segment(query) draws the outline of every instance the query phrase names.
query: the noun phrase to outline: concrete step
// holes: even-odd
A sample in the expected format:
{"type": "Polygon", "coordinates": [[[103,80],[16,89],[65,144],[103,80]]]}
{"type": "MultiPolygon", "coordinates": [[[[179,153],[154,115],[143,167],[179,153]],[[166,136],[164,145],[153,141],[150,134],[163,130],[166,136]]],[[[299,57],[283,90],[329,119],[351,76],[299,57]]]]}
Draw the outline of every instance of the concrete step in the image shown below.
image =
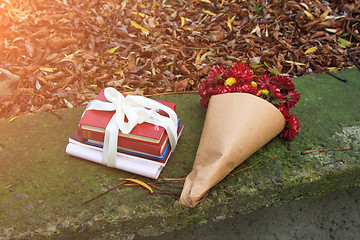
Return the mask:
{"type": "MultiPolygon", "coordinates": [[[[360,72],[356,69],[349,69],[334,73],[349,80],[344,83],[326,74],[316,74],[294,79],[297,90],[301,93],[301,99],[292,113],[298,117],[301,125],[300,134],[291,142],[276,137],[236,169],[240,169],[258,161],[271,158],[286,157],[263,162],[250,169],[227,177],[212,189],[206,199],[195,208],[192,209],[178,205],[178,201],[169,196],[160,194],[150,194],[146,189],[139,187],[129,187],[115,190],[87,204],[82,203],[118,184],[125,178],[134,176],[128,173],[69,156],[65,152],[68,138],[76,127],[84,108],[64,109],[58,111],[61,119],[51,113],[34,114],[20,117],[11,122],[4,120],[0,121],[0,212],[0,238],[65,239],[132,239],[136,236],[152,236],[180,229],[196,224],[205,224],[213,221],[223,220],[235,215],[249,213],[263,206],[274,206],[300,199],[320,196],[326,193],[343,190],[360,185],[359,153],[360,149],[360,72]],[[352,150],[315,152],[302,155],[301,152],[320,149],[348,148],[352,150]]],[[[164,178],[174,178],[185,177],[191,170],[200,136],[206,110],[200,106],[198,94],[157,96],[156,98],[173,102],[177,103],[177,112],[185,126],[182,136],[174,153],[160,176],[164,178]]],[[[179,183],[171,190],[181,192],[182,183],[179,183]]],[[[137,179],[147,182],[152,181],[138,176],[137,179]]]]}

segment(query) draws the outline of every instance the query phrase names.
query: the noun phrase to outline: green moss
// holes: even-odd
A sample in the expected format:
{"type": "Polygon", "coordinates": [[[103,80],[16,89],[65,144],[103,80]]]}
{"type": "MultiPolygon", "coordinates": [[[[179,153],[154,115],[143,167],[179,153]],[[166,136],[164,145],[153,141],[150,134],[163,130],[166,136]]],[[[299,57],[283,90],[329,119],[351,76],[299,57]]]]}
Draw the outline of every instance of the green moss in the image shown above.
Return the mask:
{"type": "MultiPolygon", "coordinates": [[[[279,138],[274,139],[233,171],[249,166],[260,160],[271,159],[260,163],[250,169],[229,176],[213,188],[206,199],[194,209],[181,206],[173,198],[159,194],[151,194],[143,187],[134,187],[115,190],[87,204],[81,202],[92,198],[121,182],[123,178],[132,177],[129,173],[92,163],[66,155],[65,150],[68,138],[75,129],[84,108],[60,110],[61,120],[57,119],[55,115],[48,113],[21,117],[9,123],[5,120],[0,120],[0,166],[2,170],[0,174],[1,189],[0,200],[0,237],[20,239],[29,235],[34,238],[48,236],[54,239],[72,238],[76,232],[77,238],[91,238],[132,239],[136,234],[151,235],[182,228],[189,225],[224,219],[239,213],[247,213],[262,206],[275,205],[302,198],[318,196],[325,193],[360,185],[359,166],[360,107],[357,103],[360,96],[360,83],[356,69],[336,73],[350,81],[343,83],[325,74],[312,75],[295,79],[295,84],[301,95],[301,100],[292,113],[298,117],[301,125],[300,133],[291,143],[279,138]],[[300,155],[305,151],[327,148],[346,148],[351,146],[353,150],[341,151],[318,152],[300,155]]],[[[177,103],[177,111],[181,120],[186,125],[182,136],[174,153],[160,177],[184,177],[190,172],[196,152],[206,111],[199,103],[200,97],[196,94],[159,96],[155,98],[177,103]]],[[[149,179],[138,177],[141,181],[149,181],[149,179]]]]}

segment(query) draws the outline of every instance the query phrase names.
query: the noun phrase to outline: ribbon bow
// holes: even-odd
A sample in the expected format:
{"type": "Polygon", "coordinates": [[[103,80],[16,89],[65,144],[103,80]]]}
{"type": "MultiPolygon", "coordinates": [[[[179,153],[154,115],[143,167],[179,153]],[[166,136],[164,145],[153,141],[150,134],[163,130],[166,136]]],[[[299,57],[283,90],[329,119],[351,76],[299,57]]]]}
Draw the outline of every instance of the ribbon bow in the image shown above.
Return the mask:
{"type": "Polygon", "coordinates": [[[128,95],[125,97],[114,88],[110,87],[104,89],[104,95],[109,102],[105,102],[98,100],[94,100],[89,103],[85,111],[89,110],[110,111],[115,111],[105,130],[105,135],[103,147],[102,163],[110,167],[115,167],[116,162],[118,134],[119,130],[125,134],[129,134],[136,125],[146,122],[159,126],[164,127],[168,135],[171,148],[173,150],[177,143],[177,116],[174,110],[154,100],[142,96],[128,95]],[[167,113],[169,117],[164,116],[158,113],[158,109],[167,113]],[[125,115],[128,120],[128,122],[125,122],[125,115]]]}

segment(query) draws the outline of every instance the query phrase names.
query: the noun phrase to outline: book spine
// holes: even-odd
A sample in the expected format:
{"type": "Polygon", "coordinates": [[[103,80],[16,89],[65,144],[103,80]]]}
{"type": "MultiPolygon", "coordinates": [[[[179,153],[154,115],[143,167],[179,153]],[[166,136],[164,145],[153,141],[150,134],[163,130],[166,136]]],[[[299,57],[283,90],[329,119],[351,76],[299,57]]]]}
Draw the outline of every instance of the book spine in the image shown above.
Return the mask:
{"type": "MultiPolygon", "coordinates": [[[[120,137],[119,135],[118,140],[118,146],[124,148],[130,149],[136,151],[156,156],[162,156],[162,152],[163,148],[162,147],[164,143],[163,141],[159,141],[161,142],[159,144],[155,144],[143,141],[120,137]]],[[[93,140],[100,142],[104,142],[104,133],[96,132],[82,129],[79,131],[79,135],[85,138],[93,140]]]]}

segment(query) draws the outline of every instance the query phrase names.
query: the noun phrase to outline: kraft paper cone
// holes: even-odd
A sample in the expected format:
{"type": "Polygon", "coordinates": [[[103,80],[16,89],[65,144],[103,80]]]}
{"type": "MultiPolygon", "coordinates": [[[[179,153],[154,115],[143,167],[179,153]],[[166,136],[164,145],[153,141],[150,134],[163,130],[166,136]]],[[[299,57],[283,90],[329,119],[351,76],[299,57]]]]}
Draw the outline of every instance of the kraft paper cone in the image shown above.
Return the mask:
{"type": "Polygon", "coordinates": [[[208,191],[225,177],[236,167],[282,131],[285,125],[285,120],[282,114],[277,108],[267,101],[253,95],[245,93],[229,93],[227,94],[215,95],[211,97],[205,119],[203,130],[194,163],[192,171],[186,178],[179,203],[186,206],[195,207],[206,195],[208,191]]]}

